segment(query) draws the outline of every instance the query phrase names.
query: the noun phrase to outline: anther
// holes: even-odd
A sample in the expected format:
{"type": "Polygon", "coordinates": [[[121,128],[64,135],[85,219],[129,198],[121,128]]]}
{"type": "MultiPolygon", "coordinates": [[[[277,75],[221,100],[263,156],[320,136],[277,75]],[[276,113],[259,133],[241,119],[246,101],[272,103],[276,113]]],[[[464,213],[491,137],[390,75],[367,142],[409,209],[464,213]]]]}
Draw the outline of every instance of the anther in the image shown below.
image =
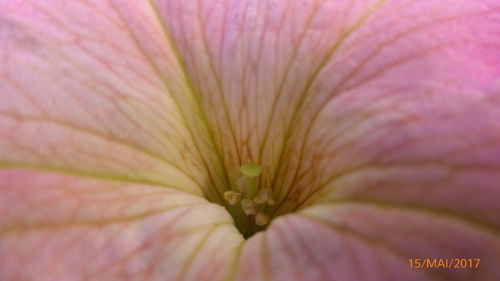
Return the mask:
{"type": "Polygon", "coordinates": [[[266,203],[271,206],[275,204],[275,202],[273,198],[272,197],[272,192],[269,188],[265,188],[258,191],[257,195],[255,196],[254,201],[257,204],[262,204],[266,203]]]}
{"type": "Polygon", "coordinates": [[[262,226],[266,225],[269,221],[269,216],[263,213],[259,212],[255,217],[255,223],[260,226],[262,226]]]}
{"type": "Polygon", "coordinates": [[[239,201],[241,198],[241,193],[233,191],[226,191],[224,194],[224,199],[229,202],[230,205],[236,205],[239,201]]]}
{"type": "Polygon", "coordinates": [[[249,199],[244,199],[240,201],[244,212],[247,215],[254,215],[256,214],[255,205],[253,201],[249,199]]]}
{"type": "Polygon", "coordinates": [[[267,202],[270,197],[269,196],[269,191],[266,187],[266,189],[262,189],[258,191],[254,199],[254,202],[257,204],[262,204],[267,202]]]}
{"type": "Polygon", "coordinates": [[[245,192],[246,190],[246,186],[245,179],[244,177],[240,177],[237,181],[237,189],[241,192],[245,192]]]}

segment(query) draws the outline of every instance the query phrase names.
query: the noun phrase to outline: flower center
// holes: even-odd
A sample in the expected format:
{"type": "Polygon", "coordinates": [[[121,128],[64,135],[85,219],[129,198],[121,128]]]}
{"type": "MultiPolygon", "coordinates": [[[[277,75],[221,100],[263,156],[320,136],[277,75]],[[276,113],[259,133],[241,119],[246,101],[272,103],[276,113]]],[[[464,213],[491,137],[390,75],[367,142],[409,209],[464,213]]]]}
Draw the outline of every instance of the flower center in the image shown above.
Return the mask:
{"type": "Polygon", "coordinates": [[[232,214],[237,227],[243,235],[247,238],[259,231],[264,229],[269,222],[270,218],[266,210],[268,206],[273,206],[275,203],[271,189],[267,188],[259,187],[257,180],[261,172],[260,164],[252,163],[241,165],[240,170],[241,175],[237,181],[237,185],[224,193],[224,198],[226,201],[232,208],[228,208],[233,210],[232,214]]]}

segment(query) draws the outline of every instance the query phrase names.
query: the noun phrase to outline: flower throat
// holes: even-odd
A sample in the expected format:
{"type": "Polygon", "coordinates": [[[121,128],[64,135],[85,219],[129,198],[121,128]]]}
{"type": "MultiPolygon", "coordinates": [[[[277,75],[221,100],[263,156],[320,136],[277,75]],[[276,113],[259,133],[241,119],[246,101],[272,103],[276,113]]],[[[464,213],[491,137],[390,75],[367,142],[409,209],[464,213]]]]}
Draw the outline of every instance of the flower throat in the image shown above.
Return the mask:
{"type": "Polygon", "coordinates": [[[259,231],[264,229],[269,222],[270,218],[266,212],[267,206],[273,206],[275,203],[271,188],[259,188],[257,180],[261,172],[260,164],[252,163],[241,165],[240,170],[241,176],[238,178],[236,186],[232,188],[224,193],[224,198],[234,212],[232,214],[238,228],[243,235],[247,238],[259,231]]]}

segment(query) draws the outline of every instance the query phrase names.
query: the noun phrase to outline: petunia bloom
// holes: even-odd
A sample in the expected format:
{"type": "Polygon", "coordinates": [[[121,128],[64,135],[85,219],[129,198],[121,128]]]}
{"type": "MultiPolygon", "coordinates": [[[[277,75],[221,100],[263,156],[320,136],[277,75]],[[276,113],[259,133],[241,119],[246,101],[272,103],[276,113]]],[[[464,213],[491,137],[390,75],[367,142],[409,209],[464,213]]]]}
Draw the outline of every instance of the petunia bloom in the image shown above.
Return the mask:
{"type": "Polygon", "coordinates": [[[348,281],[497,280],[500,273],[500,0],[148,0],[0,0],[0,281],[155,280],[333,280],[348,281]],[[432,261],[477,260],[473,265],[445,268],[432,261]],[[423,269],[412,265],[416,260],[429,261],[423,269]]]}

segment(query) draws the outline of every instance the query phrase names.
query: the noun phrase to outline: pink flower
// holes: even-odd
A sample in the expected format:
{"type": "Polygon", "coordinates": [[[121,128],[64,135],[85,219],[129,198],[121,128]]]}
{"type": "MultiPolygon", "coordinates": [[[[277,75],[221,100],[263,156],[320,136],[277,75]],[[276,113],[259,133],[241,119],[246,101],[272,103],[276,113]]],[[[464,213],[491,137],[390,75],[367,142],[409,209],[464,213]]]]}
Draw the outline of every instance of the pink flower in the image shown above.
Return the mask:
{"type": "Polygon", "coordinates": [[[98,280],[306,280],[366,281],[371,280],[496,280],[500,274],[500,11],[499,0],[303,0],[75,0],[0,0],[0,279],[49,281],[98,280]],[[248,177],[239,169],[250,162],[258,171],[248,177]],[[446,268],[453,260],[466,260],[466,266],[446,268]]]}

